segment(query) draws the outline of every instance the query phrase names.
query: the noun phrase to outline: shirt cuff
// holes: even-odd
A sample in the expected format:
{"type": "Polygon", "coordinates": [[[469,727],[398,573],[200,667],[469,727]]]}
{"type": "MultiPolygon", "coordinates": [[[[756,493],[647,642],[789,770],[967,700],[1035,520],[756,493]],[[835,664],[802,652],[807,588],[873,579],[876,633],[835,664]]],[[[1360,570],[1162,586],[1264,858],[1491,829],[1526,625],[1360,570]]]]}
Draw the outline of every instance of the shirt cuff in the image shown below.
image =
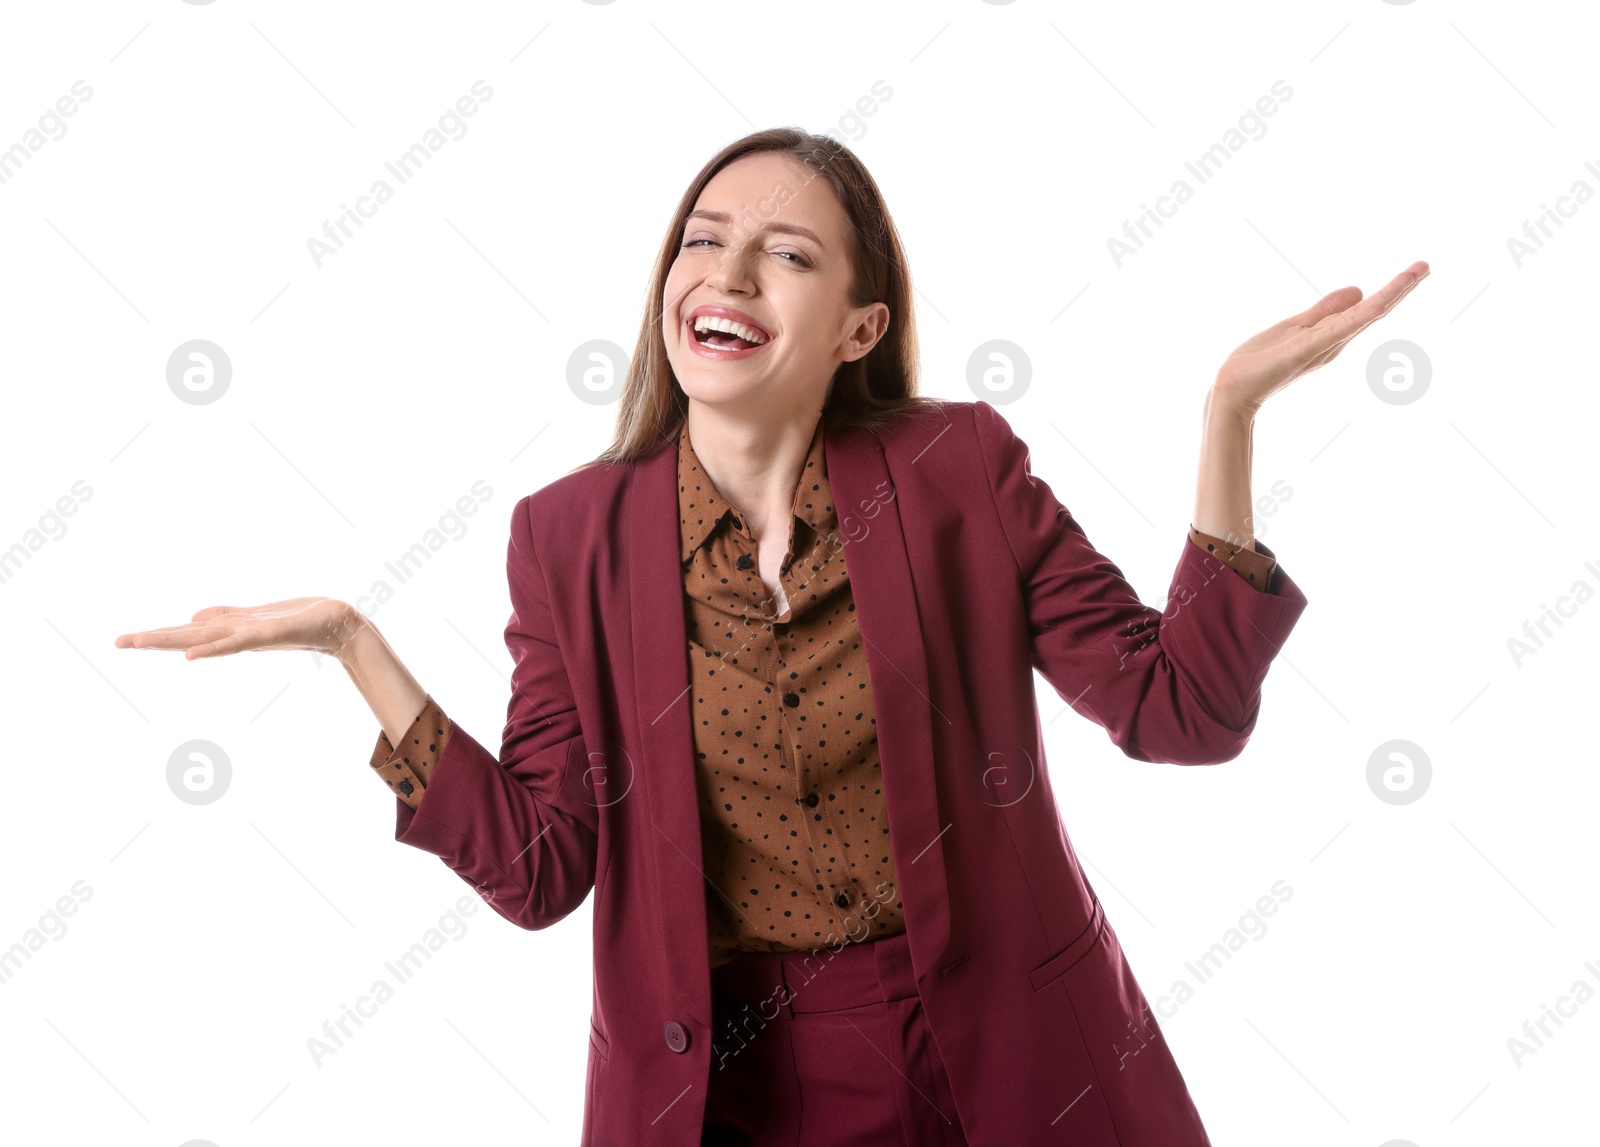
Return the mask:
{"type": "Polygon", "coordinates": [[[396,749],[381,729],[369,763],[371,767],[395,793],[398,798],[413,809],[418,807],[429,778],[443,751],[452,728],[449,719],[429,694],[425,696],[424,706],[402,737],[400,747],[396,749]]]}
{"type": "Polygon", "coordinates": [[[1276,557],[1257,549],[1232,545],[1224,539],[1197,530],[1191,525],[1188,538],[1195,544],[1224,563],[1251,586],[1261,592],[1270,592],[1272,577],[1277,565],[1276,557]]]}

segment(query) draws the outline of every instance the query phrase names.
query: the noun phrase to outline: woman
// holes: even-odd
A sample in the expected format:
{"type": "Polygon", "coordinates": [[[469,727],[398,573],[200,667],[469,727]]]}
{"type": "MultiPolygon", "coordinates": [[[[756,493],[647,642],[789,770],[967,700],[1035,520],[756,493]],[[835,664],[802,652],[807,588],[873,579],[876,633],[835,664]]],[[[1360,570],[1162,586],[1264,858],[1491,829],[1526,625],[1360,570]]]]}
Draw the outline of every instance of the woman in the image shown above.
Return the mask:
{"type": "Polygon", "coordinates": [[[1043,759],[1033,669],[1134,759],[1204,765],[1236,757],[1253,731],[1266,670],[1307,601],[1249,526],[1252,418],[1269,395],[1328,359],[1428,273],[1418,262],[1369,300],[1347,287],[1242,344],[1223,365],[1206,400],[1197,497],[1164,612],[1145,606],[1028,465],[1028,449],[990,404],[918,398],[910,279],[900,243],[878,189],[852,152],[828,138],[772,129],[741,139],[710,160],[684,194],[659,254],[650,295],[662,308],[643,325],[622,398],[614,444],[598,459],[517,502],[508,553],[513,694],[498,756],[453,724],[359,611],[331,598],[201,610],[189,624],[118,637],[118,647],[185,650],[188,659],[264,649],[314,649],[339,657],[383,728],[370,764],[397,794],[397,839],[438,855],[506,918],[532,930],[560,921],[594,890],[595,976],[584,1143],[1201,1145],[1209,1142],[1177,1067],[1063,829],[1043,759]]]}

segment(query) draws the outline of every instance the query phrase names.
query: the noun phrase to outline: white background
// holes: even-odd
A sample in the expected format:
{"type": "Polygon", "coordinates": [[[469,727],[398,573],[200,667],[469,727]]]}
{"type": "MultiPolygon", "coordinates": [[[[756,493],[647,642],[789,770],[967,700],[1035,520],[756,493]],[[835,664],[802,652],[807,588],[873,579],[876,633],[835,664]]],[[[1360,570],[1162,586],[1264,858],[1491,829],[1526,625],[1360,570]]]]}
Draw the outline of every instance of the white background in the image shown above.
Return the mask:
{"type": "Polygon", "coordinates": [[[0,27],[0,150],[20,142],[80,79],[93,95],[0,186],[7,395],[0,545],[28,551],[0,588],[8,653],[0,950],[22,943],[77,882],[91,893],[0,987],[0,1090],[8,1129],[38,1144],[576,1142],[591,994],[590,903],[548,932],[523,932],[485,907],[320,1067],[306,1045],[471,889],[435,858],[393,842],[394,801],[366,765],[379,727],[338,665],[293,652],[206,660],[112,648],[115,634],[183,622],[198,608],[321,593],[354,601],[481,479],[493,496],[373,618],[428,690],[481,743],[497,745],[507,696],[505,545],[513,503],[604,448],[616,407],[582,403],[567,386],[567,356],[591,338],[633,348],[653,256],[683,185],[722,144],[758,127],[796,125],[849,142],[882,185],[913,262],[926,394],[991,398],[1033,449],[1033,465],[1151,604],[1160,605],[1191,514],[1201,400],[1219,364],[1245,338],[1347,283],[1371,293],[1419,257],[1434,274],[1332,363],[1272,398],[1257,422],[1253,487],[1291,486],[1259,529],[1311,602],[1271,672],[1255,737],[1238,760],[1205,769],[1131,762],[1039,680],[1053,778],[1069,830],[1152,1004],[1278,880],[1294,890],[1260,934],[1161,1023],[1216,1144],[1591,1143],[1600,1001],[1588,1000],[1519,1064],[1506,1043],[1581,980],[1600,989],[1600,926],[1593,895],[1596,752],[1588,721],[1600,604],[1584,603],[1519,667],[1506,642],[1580,582],[1600,587],[1592,457],[1594,264],[1600,205],[1585,203],[1519,268],[1506,242],[1579,181],[1600,189],[1591,14],[1583,4],[886,4],[192,4],[151,2],[7,5],[0,27]],[[480,79],[494,97],[320,268],[306,243],[480,79]],[[220,401],[192,406],[167,388],[167,357],[196,337],[223,347],[234,373],[220,401]],[[167,758],[193,738],[222,746],[234,773],[222,799],[193,807],[167,788],[167,758]],[[1368,756],[1392,738],[1421,746],[1434,773],[1421,800],[1392,806],[1367,787],[1368,756]],[[1425,349],[1433,381],[1418,402],[1382,402],[1367,385],[1368,357],[1390,338],[1425,349]],[[1015,403],[971,389],[967,356],[995,337],[1026,349],[1033,383],[1015,403]],[[1184,171],[1281,79],[1294,95],[1204,186],[1184,171]],[[1106,242],[1181,177],[1196,193],[1119,269],[1106,242]],[[868,117],[850,111],[880,81],[893,91],[868,117]],[[64,495],[77,513],[45,522],[64,495]]]}

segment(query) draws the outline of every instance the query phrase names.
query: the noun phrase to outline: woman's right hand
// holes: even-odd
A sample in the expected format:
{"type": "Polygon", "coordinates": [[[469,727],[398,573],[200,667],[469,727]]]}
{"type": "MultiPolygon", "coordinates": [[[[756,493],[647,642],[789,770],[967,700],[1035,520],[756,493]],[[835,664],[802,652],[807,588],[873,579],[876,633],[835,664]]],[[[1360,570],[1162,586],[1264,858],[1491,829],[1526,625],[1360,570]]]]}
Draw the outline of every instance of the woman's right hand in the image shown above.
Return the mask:
{"type": "Polygon", "coordinates": [[[184,650],[186,660],[227,655],[248,650],[309,650],[342,659],[345,651],[366,620],[358,611],[344,601],[322,597],[301,597],[248,608],[214,606],[195,612],[190,623],[120,635],[114,640],[117,648],[184,650]]]}

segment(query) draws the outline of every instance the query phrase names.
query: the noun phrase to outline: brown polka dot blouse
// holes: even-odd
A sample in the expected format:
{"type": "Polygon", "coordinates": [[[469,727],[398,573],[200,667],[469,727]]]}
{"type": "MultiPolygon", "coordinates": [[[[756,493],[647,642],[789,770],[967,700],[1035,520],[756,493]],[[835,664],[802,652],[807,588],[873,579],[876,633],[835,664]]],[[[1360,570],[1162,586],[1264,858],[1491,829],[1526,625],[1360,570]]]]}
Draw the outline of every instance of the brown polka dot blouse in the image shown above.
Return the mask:
{"type": "MultiPolygon", "coordinates": [[[[781,612],[760,577],[758,540],[700,467],[684,423],[678,437],[680,534],[690,688],[712,968],[744,951],[802,951],[904,932],[882,783],[871,683],[826,472],[823,423],[817,422],[794,496],[780,578],[787,606],[781,612]]],[[[369,763],[401,800],[416,809],[453,726],[430,694],[397,748],[381,730],[369,763]]],[[[1261,592],[1269,592],[1276,557],[1190,528],[1190,538],[1261,592]]]]}
{"type": "Polygon", "coordinates": [[[787,543],[779,575],[786,607],[782,612],[760,576],[758,539],[703,471],[684,425],[679,434],[680,531],[694,728],[713,968],[739,951],[809,950],[904,932],[884,802],[872,689],[825,467],[821,421],[812,435],[787,522],[768,527],[787,531],[787,543]]]}

